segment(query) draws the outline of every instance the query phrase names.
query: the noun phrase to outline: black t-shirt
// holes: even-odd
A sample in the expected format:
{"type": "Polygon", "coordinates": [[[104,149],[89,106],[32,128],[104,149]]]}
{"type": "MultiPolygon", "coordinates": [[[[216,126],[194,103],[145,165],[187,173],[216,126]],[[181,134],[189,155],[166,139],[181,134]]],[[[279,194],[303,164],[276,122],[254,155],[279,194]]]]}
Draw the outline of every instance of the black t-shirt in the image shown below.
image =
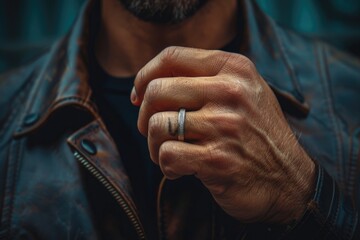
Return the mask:
{"type": "Polygon", "coordinates": [[[134,194],[134,200],[139,210],[147,235],[154,236],[157,230],[156,207],[156,198],[159,184],[163,175],[158,166],[151,161],[149,154],[146,138],[140,134],[137,128],[137,121],[139,108],[133,105],[130,100],[130,93],[133,86],[134,77],[120,78],[114,77],[108,74],[98,66],[98,74],[100,82],[96,87],[95,99],[101,115],[111,135],[115,142],[121,157],[122,162],[128,175],[134,194]]]}
{"type": "MultiPolygon", "coordinates": [[[[163,175],[158,166],[153,163],[150,158],[146,138],[140,134],[137,128],[137,121],[139,108],[131,104],[130,97],[130,93],[133,86],[134,77],[120,78],[111,76],[102,69],[95,61],[96,75],[97,81],[93,87],[95,99],[101,115],[109,131],[115,142],[128,175],[134,192],[135,202],[139,210],[146,232],[150,239],[155,239],[157,234],[156,203],[156,198],[159,184],[163,175]]],[[[221,50],[231,52],[239,52],[238,39],[237,37],[221,50]]]]}

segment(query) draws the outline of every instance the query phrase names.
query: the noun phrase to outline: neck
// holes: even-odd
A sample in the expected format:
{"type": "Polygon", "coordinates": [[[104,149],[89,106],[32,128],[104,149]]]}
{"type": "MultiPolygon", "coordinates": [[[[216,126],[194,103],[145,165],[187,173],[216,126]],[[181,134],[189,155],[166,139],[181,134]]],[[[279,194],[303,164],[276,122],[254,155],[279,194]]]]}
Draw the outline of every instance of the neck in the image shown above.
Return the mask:
{"type": "Polygon", "coordinates": [[[224,46],[234,38],[237,32],[237,0],[210,0],[193,16],[181,23],[176,25],[159,25],[146,22],[140,20],[124,9],[122,5],[116,0],[102,0],[101,22],[96,45],[96,55],[99,63],[105,71],[116,77],[133,76],[149,61],[165,48],[169,46],[180,46],[207,49],[218,49],[224,46]]]}

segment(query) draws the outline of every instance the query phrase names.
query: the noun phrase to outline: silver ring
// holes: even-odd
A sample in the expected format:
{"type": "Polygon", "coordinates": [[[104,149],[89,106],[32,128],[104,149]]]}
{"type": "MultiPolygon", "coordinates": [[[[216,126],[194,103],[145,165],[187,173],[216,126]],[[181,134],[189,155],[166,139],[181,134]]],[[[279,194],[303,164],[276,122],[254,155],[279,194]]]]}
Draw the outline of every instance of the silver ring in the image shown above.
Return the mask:
{"type": "Polygon", "coordinates": [[[180,141],[184,141],[185,128],[185,124],[186,110],[184,108],[180,108],[178,115],[178,140],[180,141]]]}

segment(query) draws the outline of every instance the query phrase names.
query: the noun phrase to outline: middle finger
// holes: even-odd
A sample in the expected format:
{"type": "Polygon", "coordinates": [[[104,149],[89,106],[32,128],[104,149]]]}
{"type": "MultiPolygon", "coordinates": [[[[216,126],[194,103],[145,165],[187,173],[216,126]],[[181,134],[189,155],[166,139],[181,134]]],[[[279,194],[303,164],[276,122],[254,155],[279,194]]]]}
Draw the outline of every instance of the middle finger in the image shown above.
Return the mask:
{"type": "Polygon", "coordinates": [[[219,88],[216,86],[219,81],[215,81],[210,77],[200,77],[196,78],[180,77],[176,77],[172,78],[166,78],[156,79],[150,82],[146,90],[144,98],[140,108],[138,122],[138,129],[145,137],[148,132],[148,122],[150,117],[156,112],[171,111],[176,111],[185,106],[187,110],[199,110],[216,96],[219,88]]]}

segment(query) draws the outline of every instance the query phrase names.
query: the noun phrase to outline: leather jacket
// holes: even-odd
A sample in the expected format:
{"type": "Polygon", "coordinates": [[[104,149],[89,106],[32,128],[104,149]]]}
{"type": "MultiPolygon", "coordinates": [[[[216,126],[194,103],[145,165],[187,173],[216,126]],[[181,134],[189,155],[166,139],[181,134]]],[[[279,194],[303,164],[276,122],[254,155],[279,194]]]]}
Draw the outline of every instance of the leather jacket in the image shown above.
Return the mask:
{"type": "MultiPolygon", "coordinates": [[[[92,11],[97,11],[93,1],[86,4],[71,31],[61,39],[42,57],[28,65],[0,75],[0,239],[145,239],[146,235],[133,199],[129,180],[122,164],[120,155],[92,99],[92,92],[89,86],[88,43],[90,29],[89,16],[92,11]]],[[[360,239],[359,227],[360,179],[360,64],[358,60],[323,43],[303,37],[282,28],[267,16],[250,0],[240,1],[241,7],[242,28],[245,33],[240,52],[250,58],[274,92],[290,125],[304,148],[317,164],[316,189],[305,214],[299,222],[286,226],[240,223],[226,215],[216,204],[203,186],[192,176],[173,181],[163,180],[159,188],[157,210],[160,239],[360,239]]]]}

